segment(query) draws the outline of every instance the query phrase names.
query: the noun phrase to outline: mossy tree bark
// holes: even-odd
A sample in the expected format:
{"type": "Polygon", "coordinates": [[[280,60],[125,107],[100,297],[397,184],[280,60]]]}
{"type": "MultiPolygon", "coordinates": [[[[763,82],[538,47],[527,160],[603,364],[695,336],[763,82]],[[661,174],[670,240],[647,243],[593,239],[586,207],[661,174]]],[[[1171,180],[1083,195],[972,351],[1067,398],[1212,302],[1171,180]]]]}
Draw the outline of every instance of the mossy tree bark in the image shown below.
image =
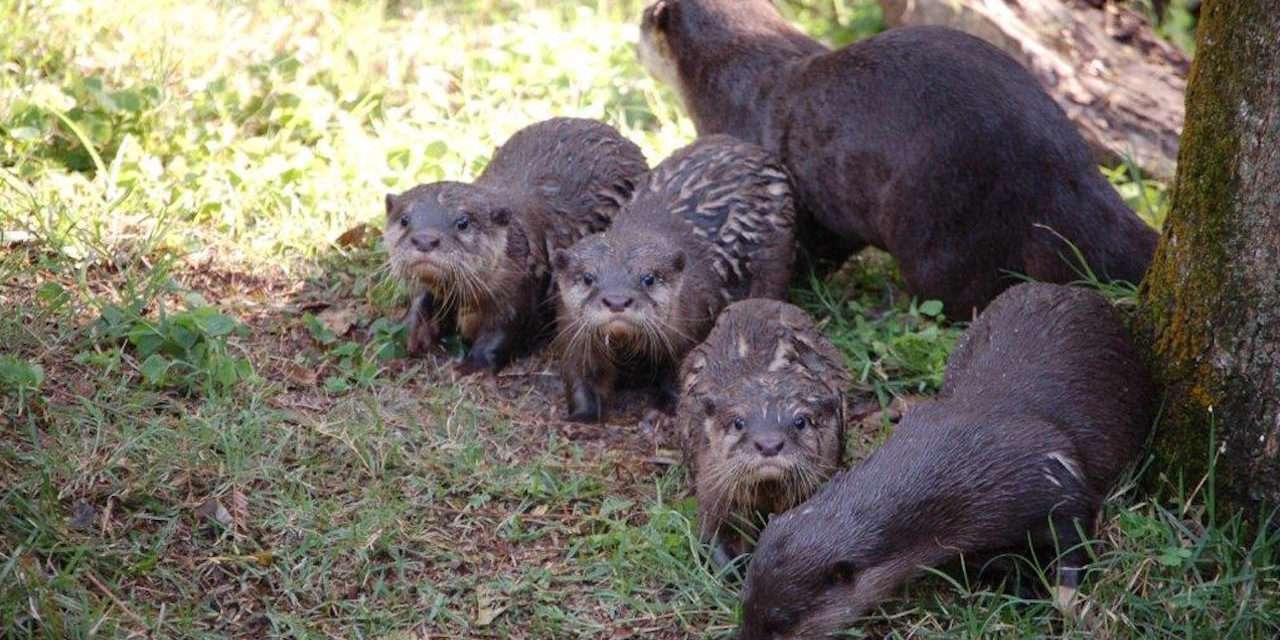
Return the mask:
{"type": "Polygon", "coordinates": [[[1156,256],[1143,286],[1142,325],[1158,379],[1165,388],[1164,414],[1156,436],[1156,452],[1161,466],[1194,484],[1208,469],[1211,425],[1215,430],[1217,496],[1255,518],[1260,504],[1280,505],[1280,14],[1274,0],[1206,0],[1197,30],[1197,57],[1191,71],[1186,99],[1186,118],[1170,212],[1156,256]]]}

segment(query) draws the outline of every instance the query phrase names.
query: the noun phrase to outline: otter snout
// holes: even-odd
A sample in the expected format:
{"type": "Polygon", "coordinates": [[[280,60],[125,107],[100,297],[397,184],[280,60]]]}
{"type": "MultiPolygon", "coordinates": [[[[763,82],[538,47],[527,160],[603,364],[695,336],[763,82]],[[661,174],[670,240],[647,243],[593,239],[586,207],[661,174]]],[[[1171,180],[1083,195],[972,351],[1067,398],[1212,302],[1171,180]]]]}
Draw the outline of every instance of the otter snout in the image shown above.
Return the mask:
{"type": "Polygon", "coordinates": [[[607,294],[602,297],[602,302],[604,306],[614,313],[620,313],[626,310],[632,306],[634,302],[634,297],[629,295],[617,294],[607,294]]]}
{"type": "Polygon", "coordinates": [[[775,434],[757,437],[752,441],[757,452],[763,457],[773,457],[778,455],[785,447],[785,440],[781,435],[775,434]]]}
{"type": "Polygon", "coordinates": [[[437,233],[429,231],[424,231],[413,234],[409,239],[414,248],[423,253],[428,253],[436,249],[440,246],[442,240],[441,236],[437,233]]]}

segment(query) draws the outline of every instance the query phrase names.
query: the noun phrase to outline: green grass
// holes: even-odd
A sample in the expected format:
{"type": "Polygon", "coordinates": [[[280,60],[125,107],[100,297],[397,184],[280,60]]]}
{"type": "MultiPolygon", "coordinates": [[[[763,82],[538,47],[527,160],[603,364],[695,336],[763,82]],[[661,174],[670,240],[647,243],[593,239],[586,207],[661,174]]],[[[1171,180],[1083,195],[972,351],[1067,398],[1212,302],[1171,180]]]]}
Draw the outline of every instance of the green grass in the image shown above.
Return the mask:
{"type": "MultiPolygon", "coordinates": [[[[639,143],[655,163],[694,134],[669,92],[646,78],[630,51],[639,1],[250,2],[0,0],[0,385],[0,637],[122,637],[147,630],[157,637],[527,638],[724,637],[736,622],[736,587],[702,566],[691,524],[693,506],[667,443],[631,424],[587,429],[561,423],[544,362],[522,363],[497,381],[454,380],[444,359],[404,360],[403,290],[382,271],[381,195],[423,181],[476,175],[494,145],[528,122],[558,114],[604,118],[639,143]]],[[[918,582],[868,623],[868,631],[900,637],[1074,636],[1273,637],[1280,626],[1276,539],[1209,516],[1211,482],[1155,478],[1155,495],[1125,485],[1107,505],[1085,621],[1064,620],[1046,604],[938,578],[918,582]]],[[[872,410],[935,390],[958,326],[943,324],[937,304],[905,298],[891,263],[871,252],[833,278],[799,286],[794,299],[819,316],[855,372],[854,397],[871,412],[858,454],[884,434],[891,415],[872,410]]],[[[785,2],[786,10],[812,32],[840,44],[878,29],[878,10],[865,1],[785,2]]],[[[1118,171],[1112,177],[1132,203],[1155,221],[1164,209],[1163,186],[1118,171]]]]}

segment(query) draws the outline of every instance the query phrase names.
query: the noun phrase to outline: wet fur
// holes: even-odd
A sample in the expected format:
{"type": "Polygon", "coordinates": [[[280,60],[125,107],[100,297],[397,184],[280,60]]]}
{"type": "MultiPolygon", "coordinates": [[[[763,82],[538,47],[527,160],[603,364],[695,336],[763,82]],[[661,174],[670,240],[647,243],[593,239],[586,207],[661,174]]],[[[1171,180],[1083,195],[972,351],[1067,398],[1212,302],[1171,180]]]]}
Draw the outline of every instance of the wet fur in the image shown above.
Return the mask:
{"type": "Polygon", "coordinates": [[[870,244],[893,254],[912,295],[942,300],[952,318],[964,318],[1018,281],[1010,273],[1026,274],[1039,281],[1066,283],[1080,279],[1075,259],[1064,238],[1079,248],[1098,277],[1140,282],[1150,261],[1158,236],[1129,209],[1097,169],[1080,134],[1032,76],[1009,56],[979,39],[957,31],[935,27],[900,27],[832,52],[786,23],[768,0],[662,0],[645,11],[641,27],[640,58],[655,77],[672,82],[701,134],[728,133],[776,151],[795,178],[798,211],[838,237],[840,244],[816,249],[837,259],[870,244]]]}
{"type": "Polygon", "coordinates": [[[1096,512],[1121,471],[1138,458],[1153,417],[1153,389],[1118,313],[1094,291],[1050,284],[1022,284],[1001,294],[965,333],[950,360],[940,397],[908,411],[889,439],[862,464],[838,475],[809,501],[772,520],[759,539],[744,589],[744,620],[739,639],[815,638],[847,628],[924,567],[940,566],[964,555],[972,566],[1003,552],[1027,556],[1029,538],[1039,559],[1059,558],[1054,571],[1061,587],[1076,588],[1087,557],[1076,529],[1092,537],[1096,512]]]}
{"type": "Polygon", "coordinates": [[[443,335],[457,330],[470,346],[463,368],[496,370],[533,345],[552,321],[550,254],[587,234],[605,230],[648,167],[640,150],[611,127],[590,119],[556,118],[523,128],[497,149],[484,172],[473,183],[443,182],[420,185],[400,195],[387,195],[387,222],[384,234],[391,271],[417,289],[408,316],[410,353],[419,354],[432,347],[443,335]],[[440,247],[424,252],[414,246],[414,234],[431,234],[440,239],[440,247]],[[466,231],[453,226],[464,215],[470,221],[466,231]]]}
{"type": "Polygon", "coordinates": [[[821,334],[805,311],[783,302],[753,298],[730,305],[720,315],[708,338],[688,355],[681,370],[682,393],[677,415],[686,466],[698,500],[700,538],[712,546],[712,559],[720,565],[751,549],[747,542],[770,514],[783,512],[806,499],[842,465],[844,438],[845,390],[850,382],[840,352],[821,334]],[[752,439],[759,430],[769,437],[784,437],[784,449],[778,457],[786,467],[782,478],[759,481],[756,470],[762,459],[752,451],[752,439]],[[810,423],[798,431],[787,424],[793,416],[808,416],[810,423]],[[752,426],[739,432],[733,425],[735,418],[747,418],[752,426]]]}
{"type": "Polygon", "coordinates": [[[676,372],[685,354],[706,336],[720,310],[732,301],[749,297],[785,297],[794,253],[794,208],[787,173],[773,157],[758,147],[724,136],[713,136],[684,147],[652,170],[608,232],[587,237],[556,257],[555,266],[559,297],[556,346],[571,420],[599,421],[616,386],[625,376],[658,385],[668,405],[674,404],[676,372]],[[635,306],[616,316],[603,307],[608,295],[626,296],[635,306]],[[621,334],[606,330],[607,323],[624,316],[631,326],[621,334]],[[639,283],[646,274],[655,276],[652,288],[639,283]],[[590,275],[595,281],[589,284],[583,278],[590,275]]]}

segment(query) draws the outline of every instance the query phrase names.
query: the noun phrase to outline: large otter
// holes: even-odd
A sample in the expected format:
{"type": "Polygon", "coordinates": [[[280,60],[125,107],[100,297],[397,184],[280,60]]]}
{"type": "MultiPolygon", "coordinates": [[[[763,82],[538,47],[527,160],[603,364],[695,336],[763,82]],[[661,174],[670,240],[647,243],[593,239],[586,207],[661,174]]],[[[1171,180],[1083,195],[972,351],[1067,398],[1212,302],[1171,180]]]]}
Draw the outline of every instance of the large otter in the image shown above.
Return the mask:
{"type": "Polygon", "coordinates": [[[605,229],[648,167],[640,149],[610,126],[588,119],[556,118],[527,126],[498,148],[481,176],[471,183],[442,182],[420,185],[400,195],[386,195],[387,221],[384,234],[392,271],[418,288],[408,315],[410,354],[421,354],[456,326],[471,348],[462,364],[464,371],[501,368],[545,329],[552,317],[549,304],[550,252],[567,247],[582,236],[605,229]]]}
{"type": "Polygon", "coordinates": [[[939,27],[900,27],[833,52],[786,23],[769,0],[658,0],[643,13],[639,57],[654,76],[674,87],[701,134],[727,133],[776,151],[794,178],[798,209],[840,239],[843,257],[869,243],[894,255],[911,294],[942,300],[953,318],[967,317],[1024,274],[1041,281],[1065,283],[1080,279],[1079,266],[1065,240],[1075,245],[1098,277],[1139,282],[1149,264],[1158,236],[1130,210],[1098,171],[1081,136],[1032,76],[1007,54],[973,36],[939,27]]]}
{"type": "Polygon", "coordinates": [[[739,639],[820,638],[847,628],[910,577],[963,555],[972,562],[1007,553],[1058,559],[1056,574],[1060,595],[1074,593],[1088,555],[1079,532],[1091,537],[1096,512],[1123,468],[1138,458],[1153,417],[1153,387],[1118,313],[1100,295],[1087,289],[1048,284],[1020,284],[992,302],[963,336],[950,360],[939,398],[908,411],[891,437],[862,464],[838,475],[809,501],[771,520],[758,541],[744,588],[744,617],[739,639]]]}
{"type": "Polygon", "coordinates": [[[689,353],[681,370],[682,393],[676,418],[684,441],[684,456],[697,497],[702,541],[712,545],[712,560],[721,566],[750,549],[746,542],[770,514],[783,512],[808,498],[841,465],[844,440],[845,390],[850,381],[840,352],[820,333],[809,316],[797,307],[775,300],[753,299],[731,304],[722,313],[705,341],[689,353]]]}
{"type": "Polygon", "coordinates": [[[675,375],[685,354],[707,334],[720,310],[732,301],[749,297],[785,297],[793,259],[794,208],[787,173],[771,154],[756,146],[725,136],[711,136],[684,147],[652,170],[608,232],[585,237],[569,250],[555,254],[555,271],[560,296],[557,343],[570,420],[593,421],[601,419],[606,401],[622,374],[659,383],[669,401],[675,397],[675,375]]]}

